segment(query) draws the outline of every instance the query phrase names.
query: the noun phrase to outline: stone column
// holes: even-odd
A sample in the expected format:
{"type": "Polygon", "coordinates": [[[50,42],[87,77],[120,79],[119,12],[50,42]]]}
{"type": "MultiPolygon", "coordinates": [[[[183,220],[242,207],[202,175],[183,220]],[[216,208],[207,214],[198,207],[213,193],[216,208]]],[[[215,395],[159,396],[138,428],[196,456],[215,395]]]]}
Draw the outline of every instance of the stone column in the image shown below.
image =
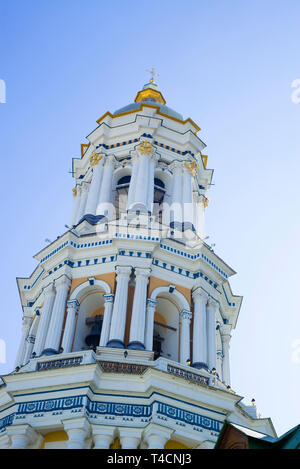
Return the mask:
{"type": "Polygon", "coordinates": [[[101,333],[100,342],[99,346],[106,346],[109,339],[109,335],[111,322],[112,314],[113,303],[114,295],[110,294],[105,294],[107,295],[104,295],[105,302],[104,307],[104,314],[101,333]]]}
{"type": "Polygon", "coordinates": [[[130,183],[128,193],[127,206],[127,210],[130,210],[135,200],[135,196],[137,181],[138,174],[139,160],[137,153],[136,153],[132,155],[132,160],[131,158],[132,164],[132,169],[130,183]]]}
{"type": "Polygon", "coordinates": [[[45,349],[43,353],[51,355],[59,352],[59,347],[63,324],[66,304],[68,294],[71,283],[70,279],[65,275],[64,275],[56,280],[55,279],[56,295],[48,331],[45,343],[45,349]]]}
{"type": "Polygon", "coordinates": [[[180,314],[181,329],[180,336],[180,363],[182,364],[186,364],[186,360],[190,359],[190,324],[192,316],[191,312],[183,310],[180,314]]]}
{"type": "Polygon", "coordinates": [[[153,153],[150,158],[149,163],[149,172],[148,187],[147,204],[148,212],[152,214],[153,213],[154,193],[154,177],[156,162],[157,161],[154,153],[153,153]]]}
{"type": "Polygon", "coordinates": [[[185,225],[185,228],[190,228],[194,225],[193,214],[193,201],[192,182],[193,174],[188,165],[183,170],[183,221],[185,225]]]}
{"type": "Polygon", "coordinates": [[[63,352],[68,353],[72,351],[72,347],[77,315],[78,315],[79,303],[77,300],[71,300],[67,302],[67,316],[64,331],[62,343],[63,352]]]}
{"type": "Polygon", "coordinates": [[[172,224],[178,229],[182,229],[183,214],[182,199],[182,190],[183,184],[182,167],[182,163],[178,161],[174,161],[172,164],[173,178],[173,182],[171,204],[170,210],[171,212],[170,219],[172,224]]]}
{"type": "Polygon", "coordinates": [[[153,351],[153,344],[154,322],[154,317],[157,301],[149,298],[147,299],[146,320],[145,342],[145,349],[149,351],[153,351]]]}
{"type": "Polygon", "coordinates": [[[30,317],[25,316],[23,317],[22,328],[22,335],[17,355],[15,363],[15,367],[20,366],[23,364],[26,347],[26,340],[28,336],[32,320],[32,318],[30,317]]]}
{"type": "Polygon", "coordinates": [[[37,357],[40,356],[44,348],[46,338],[49,327],[50,320],[54,302],[55,298],[55,291],[53,282],[48,285],[48,286],[44,288],[43,292],[44,296],[44,304],[41,310],[40,315],[40,319],[35,341],[35,343],[33,351],[37,357]]]}
{"type": "Polygon", "coordinates": [[[218,377],[222,382],[223,378],[222,380],[223,373],[222,372],[223,355],[222,350],[217,350],[216,355],[216,369],[218,377]]]}
{"type": "Polygon", "coordinates": [[[130,331],[130,337],[128,347],[133,349],[144,350],[145,348],[145,324],[146,308],[147,286],[151,269],[147,268],[135,268],[135,287],[133,304],[132,311],[130,331]]]}
{"type": "Polygon", "coordinates": [[[164,449],[164,447],[166,443],[170,438],[173,432],[173,430],[168,429],[165,427],[160,427],[159,425],[155,424],[150,424],[146,429],[144,433],[144,440],[148,446],[147,450],[148,449],[164,449]]]}
{"type": "Polygon", "coordinates": [[[38,434],[30,426],[25,424],[26,425],[15,425],[7,427],[6,432],[9,437],[11,442],[10,449],[27,449],[29,445],[33,444],[37,440],[38,434]]]}
{"type": "Polygon", "coordinates": [[[88,193],[89,188],[89,184],[86,182],[82,182],[81,188],[80,191],[81,194],[79,206],[77,215],[77,219],[76,223],[79,223],[84,215],[85,215],[85,210],[88,193]]]}
{"type": "Polygon", "coordinates": [[[141,429],[131,428],[126,427],[124,428],[120,428],[119,433],[120,431],[120,441],[122,449],[137,449],[140,443],[142,430],[141,429]]]}
{"type": "Polygon", "coordinates": [[[227,385],[231,385],[230,374],[230,368],[229,355],[230,341],[231,337],[230,332],[231,326],[229,325],[223,325],[221,329],[221,335],[223,350],[223,355],[222,374],[223,382],[227,385]]]}
{"type": "Polygon", "coordinates": [[[206,311],[206,305],[208,300],[208,296],[199,288],[192,292],[194,304],[193,334],[193,362],[192,366],[198,369],[203,368],[207,369],[207,334],[206,311]]]}
{"type": "Polygon", "coordinates": [[[68,433],[67,449],[85,449],[85,439],[89,436],[90,430],[90,425],[85,417],[81,417],[81,418],[66,420],[62,422],[64,425],[64,430],[68,433]]]}
{"type": "Polygon", "coordinates": [[[207,326],[208,348],[208,365],[210,372],[214,367],[216,370],[216,316],[218,308],[218,303],[210,297],[209,299],[207,309],[207,326]]]}
{"type": "Polygon", "coordinates": [[[70,220],[70,227],[74,226],[76,224],[77,220],[77,215],[79,207],[80,201],[80,197],[78,187],[77,185],[74,189],[73,187],[73,195],[74,199],[73,202],[73,206],[71,215],[70,220]]]}
{"type": "Polygon", "coordinates": [[[94,448],[92,449],[109,449],[114,440],[115,430],[115,429],[116,428],[102,425],[92,425],[92,435],[94,443],[94,448]]]}
{"type": "Polygon", "coordinates": [[[98,204],[96,212],[97,215],[102,215],[108,218],[113,217],[113,213],[114,209],[112,202],[112,189],[113,173],[114,169],[115,159],[113,155],[107,156],[104,164],[102,181],[100,189],[99,198],[98,204]]]}
{"type": "Polygon", "coordinates": [[[147,211],[148,194],[149,176],[149,155],[139,153],[139,163],[137,179],[135,197],[134,205],[139,209],[143,209],[147,211]]]}
{"type": "Polygon", "coordinates": [[[100,189],[103,172],[103,159],[100,161],[102,157],[98,155],[100,159],[95,161],[91,163],[93,165],[93,169],[92,180],[90,185],[85,212],[86,214],[90,214],[95,215],[96,213],[99,196],[100,189]]]}
{"type": "Polygon", "coordinates": [[[117,266],[116,270],[117,274],[116,280],[117,282],[115,297],[112,316],[110,332],[109,339],[107,346],[111,347],[124,348],[124,337],[126,321],[127,306],[128,290],[128,285],[131,272],[132,268],[128,266],[117,266]]]}

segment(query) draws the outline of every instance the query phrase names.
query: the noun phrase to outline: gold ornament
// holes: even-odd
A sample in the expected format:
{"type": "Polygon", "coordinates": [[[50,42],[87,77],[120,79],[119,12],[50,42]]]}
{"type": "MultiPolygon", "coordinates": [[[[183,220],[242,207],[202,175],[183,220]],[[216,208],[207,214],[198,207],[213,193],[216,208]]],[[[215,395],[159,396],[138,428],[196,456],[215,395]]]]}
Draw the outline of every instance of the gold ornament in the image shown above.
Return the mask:
{"type": "Polygon", "coordinates": [[[143,154],[147,154],[148,155],[154,151],[154,147],[146,140],[145,139],[138,147],[139,151],[143,154]]]}
{"type": "Polygon", "coordinates": [[[186,167],[190,173],[192,173],[193,177],[196,174],[198,167],[195,161],[190,162],[186,161],[185,164],[186,167]]]}
{"type": "Polygon", "coordinates": [[[76,187],[72,189],[73,195],[75,198],[77,195],[77,188],[76,187]]]}
{"type": "Polygon", "coordinates": [[[204,208],[208,208],[207,207],[209,203],[209,199],[205,197],[204,196],[203,203],[204,208]]]}
{"type": "Polygon", "coordinates": [[[90,159],[90,163],[92,167],[93,166],[97,165],[102,158],[103,155],[97,154],[96,152],[92,154],[89,159],[90,159]]]}

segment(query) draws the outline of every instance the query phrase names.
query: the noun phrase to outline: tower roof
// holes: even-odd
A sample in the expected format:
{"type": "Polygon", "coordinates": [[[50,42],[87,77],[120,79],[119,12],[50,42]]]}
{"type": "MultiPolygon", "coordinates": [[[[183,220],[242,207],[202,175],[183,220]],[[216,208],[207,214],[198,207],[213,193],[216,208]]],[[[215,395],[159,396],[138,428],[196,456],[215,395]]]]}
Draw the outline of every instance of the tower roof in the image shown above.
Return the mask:
{"type": "Polygon", "coordinates": [[[139,108],[141,103],[144,103],[149,105],[158,106],[161,112],[171,117],[175,118],[179,120],[184,120],[182,115],[166,105],[166,101],[159,88],[157,84],[151,79],[150,82],[144,85],[144,87],[137,94],[134,102],[127,105],[115,111],[114,115],[132,111],[139,108]]]}

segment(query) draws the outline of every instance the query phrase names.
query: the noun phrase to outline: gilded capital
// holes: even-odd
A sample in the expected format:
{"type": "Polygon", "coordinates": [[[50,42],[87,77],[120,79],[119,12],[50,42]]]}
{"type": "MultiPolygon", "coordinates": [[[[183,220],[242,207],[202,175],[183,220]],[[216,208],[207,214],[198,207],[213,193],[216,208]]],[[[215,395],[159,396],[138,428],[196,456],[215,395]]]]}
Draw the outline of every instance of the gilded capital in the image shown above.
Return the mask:
{"type": "Polygon", "coordinates": [[[185,166],[188,170],[193,176],[196,174],[198,167],[198,166],[195,161],[189,162],[190,161],[186,161],[185,164],[185,166]]]}
{"type": "Polygon", "coordinates": [[[145,140],[137,147],[140,153],[148,155],[154,152],[155,148],[151,145],[151,143],[146,140],[145,140]]]}
{"type": "Polygon", "coordinates": [[[90,164],[91,166],[95,166],[99,163],[103,156],[104,155],[98,154],[96,152],[92,154],[89,159],[90,160],[90,164]]]}

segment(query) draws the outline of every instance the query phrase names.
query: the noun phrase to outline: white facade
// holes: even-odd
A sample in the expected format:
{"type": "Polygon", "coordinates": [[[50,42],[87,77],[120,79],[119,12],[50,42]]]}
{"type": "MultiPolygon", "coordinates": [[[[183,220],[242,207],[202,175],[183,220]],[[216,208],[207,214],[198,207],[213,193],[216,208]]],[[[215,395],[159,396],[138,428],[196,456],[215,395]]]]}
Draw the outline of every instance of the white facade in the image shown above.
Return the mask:
{"type": "Polygon", "coordinates": [[[72,160],[75,180],[74,201],[69,230],[35,256],[39,264],[29,279],[17,279],[23,310],[23,331],[14,372],[2,378],[4,383],[0,388],[0,448],[110,448],[208,448],[213,447],[225,419],[273,435],[274,429],[269,419],[257,419],[254,406],[249,409],[240,403],[241,397],[230,389],[229,345],[232,331],[235,327],[242,298],[232,294],[228,279],[235,273],[204,241],[204,211],[208,201],[206,197],[212,178],[212,170],[206,169],[205,145],[196,134],[199,129],[191,119],[186,120],[167,106],[156,84],[150,83],[138,94],[135,102],[114,114],[107,113],[97,121],[98,127],[88,136],[89,144],[83,146],[82,158],[72,160]]]}

